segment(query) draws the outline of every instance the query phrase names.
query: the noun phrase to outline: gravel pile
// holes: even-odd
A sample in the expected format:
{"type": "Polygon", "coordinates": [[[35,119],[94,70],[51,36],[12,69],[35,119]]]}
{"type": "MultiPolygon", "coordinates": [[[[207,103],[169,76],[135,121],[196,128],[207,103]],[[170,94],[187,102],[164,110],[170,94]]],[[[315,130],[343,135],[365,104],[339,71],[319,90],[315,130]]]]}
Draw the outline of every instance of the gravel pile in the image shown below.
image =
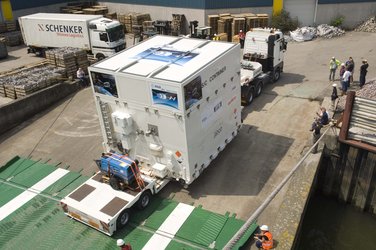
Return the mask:
{"type": "Polygon", "coordinates": [[[345,31],[337,27],[331,26],[327,24],[322,24],[317,27],[316,37],[321,37],[329,39],[329,38],[341,36],[345,34],[345,31]]]}
{"type": "Polygon", "coordinates": [[[376,33],[376,16],[370,18],[361,24],[356,28],[355,27],[355,31],[370,32],[376,33]]]}
{"type": "MultiPolygon", "coordinates": [[[[373,79],[365,84],[362,88],[356,91],[356,95],[357,97],[361,97],[373,100],[376,100],[376,79],[373,79]]],[[[337,111],[343,111],[345,107],[346,101],[346,96],[342,96],[339,100],[337,106],[337,111]]]]}
{"type": "Polygon", "coordinates": [[[337,27],[331,26],[326,24],[322,24],[317,27],[318,28],[312,27],[302,27],[290,32],[290,35],[293,40],[298,42],[307,41],[314,39],[316,37],[320,37],[329,39],[335,37],[341,36],[345,34],[345,31],[337,27]]]}

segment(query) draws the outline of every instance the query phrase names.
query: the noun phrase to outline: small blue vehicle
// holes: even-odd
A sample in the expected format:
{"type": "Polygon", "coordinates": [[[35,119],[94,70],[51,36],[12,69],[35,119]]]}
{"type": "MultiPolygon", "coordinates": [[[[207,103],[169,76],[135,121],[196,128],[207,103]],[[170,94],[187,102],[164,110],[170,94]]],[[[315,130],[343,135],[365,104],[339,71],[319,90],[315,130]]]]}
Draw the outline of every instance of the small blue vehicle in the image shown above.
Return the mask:
{"type": "Polygon", "coordinates": [[[116,190],[128,188],[133,189],[137,188],[143,189],[145,185],[142,180],[139,176],[138,161],[133,160],[127,156],[114,153],[107,153],[103,154],[98,165],[100,169],[100,171],[104,174],[103,178],[107,179],[112,188],[116,190]]]}

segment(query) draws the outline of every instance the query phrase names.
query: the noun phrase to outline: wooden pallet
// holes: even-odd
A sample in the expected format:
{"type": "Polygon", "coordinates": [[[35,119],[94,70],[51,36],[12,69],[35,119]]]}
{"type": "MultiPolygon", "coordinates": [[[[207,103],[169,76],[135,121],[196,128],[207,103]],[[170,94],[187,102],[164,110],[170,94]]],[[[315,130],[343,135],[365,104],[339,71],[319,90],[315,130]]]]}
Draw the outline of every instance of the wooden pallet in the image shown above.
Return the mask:
{"type": "Polygon", "coordinates": [[[4,85],[5,89],[6,98],[7,97],[12,99],[16,99],[17,98],[14,86],[12,85],[4,85]]]}
{"type": "Polygon", "coordinates": [[[232,36],[237,35],[240,31],[241,29],[244,33],[245,29],[245,18],[243,17],[239,18],[239,17],[235,18],[234,18],[232,22],[232,36]]]}
{"type": "Polygon", "coordinates": [[[6,97],[6,94],[5,89],[3,84],[1,84],[0,87],[0,96],[5,97],[6,97]]]}

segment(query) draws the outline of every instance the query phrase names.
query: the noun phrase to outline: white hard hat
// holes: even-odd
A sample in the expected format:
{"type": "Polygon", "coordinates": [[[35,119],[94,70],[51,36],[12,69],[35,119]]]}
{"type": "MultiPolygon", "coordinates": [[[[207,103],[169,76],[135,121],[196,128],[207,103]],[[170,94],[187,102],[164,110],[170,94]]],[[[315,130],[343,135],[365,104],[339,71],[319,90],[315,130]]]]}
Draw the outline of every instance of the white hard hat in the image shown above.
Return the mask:
{"type": "Polygon", "coordinates": [[[242,32],[242,30],[239,31],[242,32]]]}
{"type": "Polygon", "coordinates": [[[333,59],[335,59],[334,55],[332,58],[333,59]]]}
{"type": "Polygon", "coordinates": [[[269,229],[267,225],[263,225],[259,228],[264,231],[269,231],[269,229]]]}
{"type": "Polygon", "coordinates": [[[123,239],[118,239],[117,242],[117,246],[123,246],[125,243],[123,239]]]}
{"type": "Polygon", "coordinates": [[[335,83],[331,85],[334,87],[337,87],[337,84],[335,83]]]}
{"type": "Polygon", "coordinates": [[[345,66],[345,63],[341,63],[341,66],[345,66]]]}

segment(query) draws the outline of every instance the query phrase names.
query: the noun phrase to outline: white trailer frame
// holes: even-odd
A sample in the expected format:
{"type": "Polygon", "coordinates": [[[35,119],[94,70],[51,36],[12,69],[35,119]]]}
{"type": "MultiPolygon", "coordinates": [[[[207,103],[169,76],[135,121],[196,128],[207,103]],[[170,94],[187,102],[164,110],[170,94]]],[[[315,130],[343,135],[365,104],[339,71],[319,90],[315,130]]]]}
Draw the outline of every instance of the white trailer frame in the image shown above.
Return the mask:
{"type": "Polygon", "coordinates": [[[128,222],[131,212],[130,208],[134,207],[134,205],[137,205],[139,209],[143,209],[149,204],[151,195],[158,193],[169,181],[168,179],[161,180],[161,179],[149,177],[143,174],[141,176],[145,183],[147,184],[142,191],[134,191],[127,189],[124,191],[118,190],[114,190],[109,184],[102,181],[102,173],[99,172],[89,179],[61,200],[61,205],[66,215],[91,227],[110,236],[117,230],[123,228],[128,222]]]}

